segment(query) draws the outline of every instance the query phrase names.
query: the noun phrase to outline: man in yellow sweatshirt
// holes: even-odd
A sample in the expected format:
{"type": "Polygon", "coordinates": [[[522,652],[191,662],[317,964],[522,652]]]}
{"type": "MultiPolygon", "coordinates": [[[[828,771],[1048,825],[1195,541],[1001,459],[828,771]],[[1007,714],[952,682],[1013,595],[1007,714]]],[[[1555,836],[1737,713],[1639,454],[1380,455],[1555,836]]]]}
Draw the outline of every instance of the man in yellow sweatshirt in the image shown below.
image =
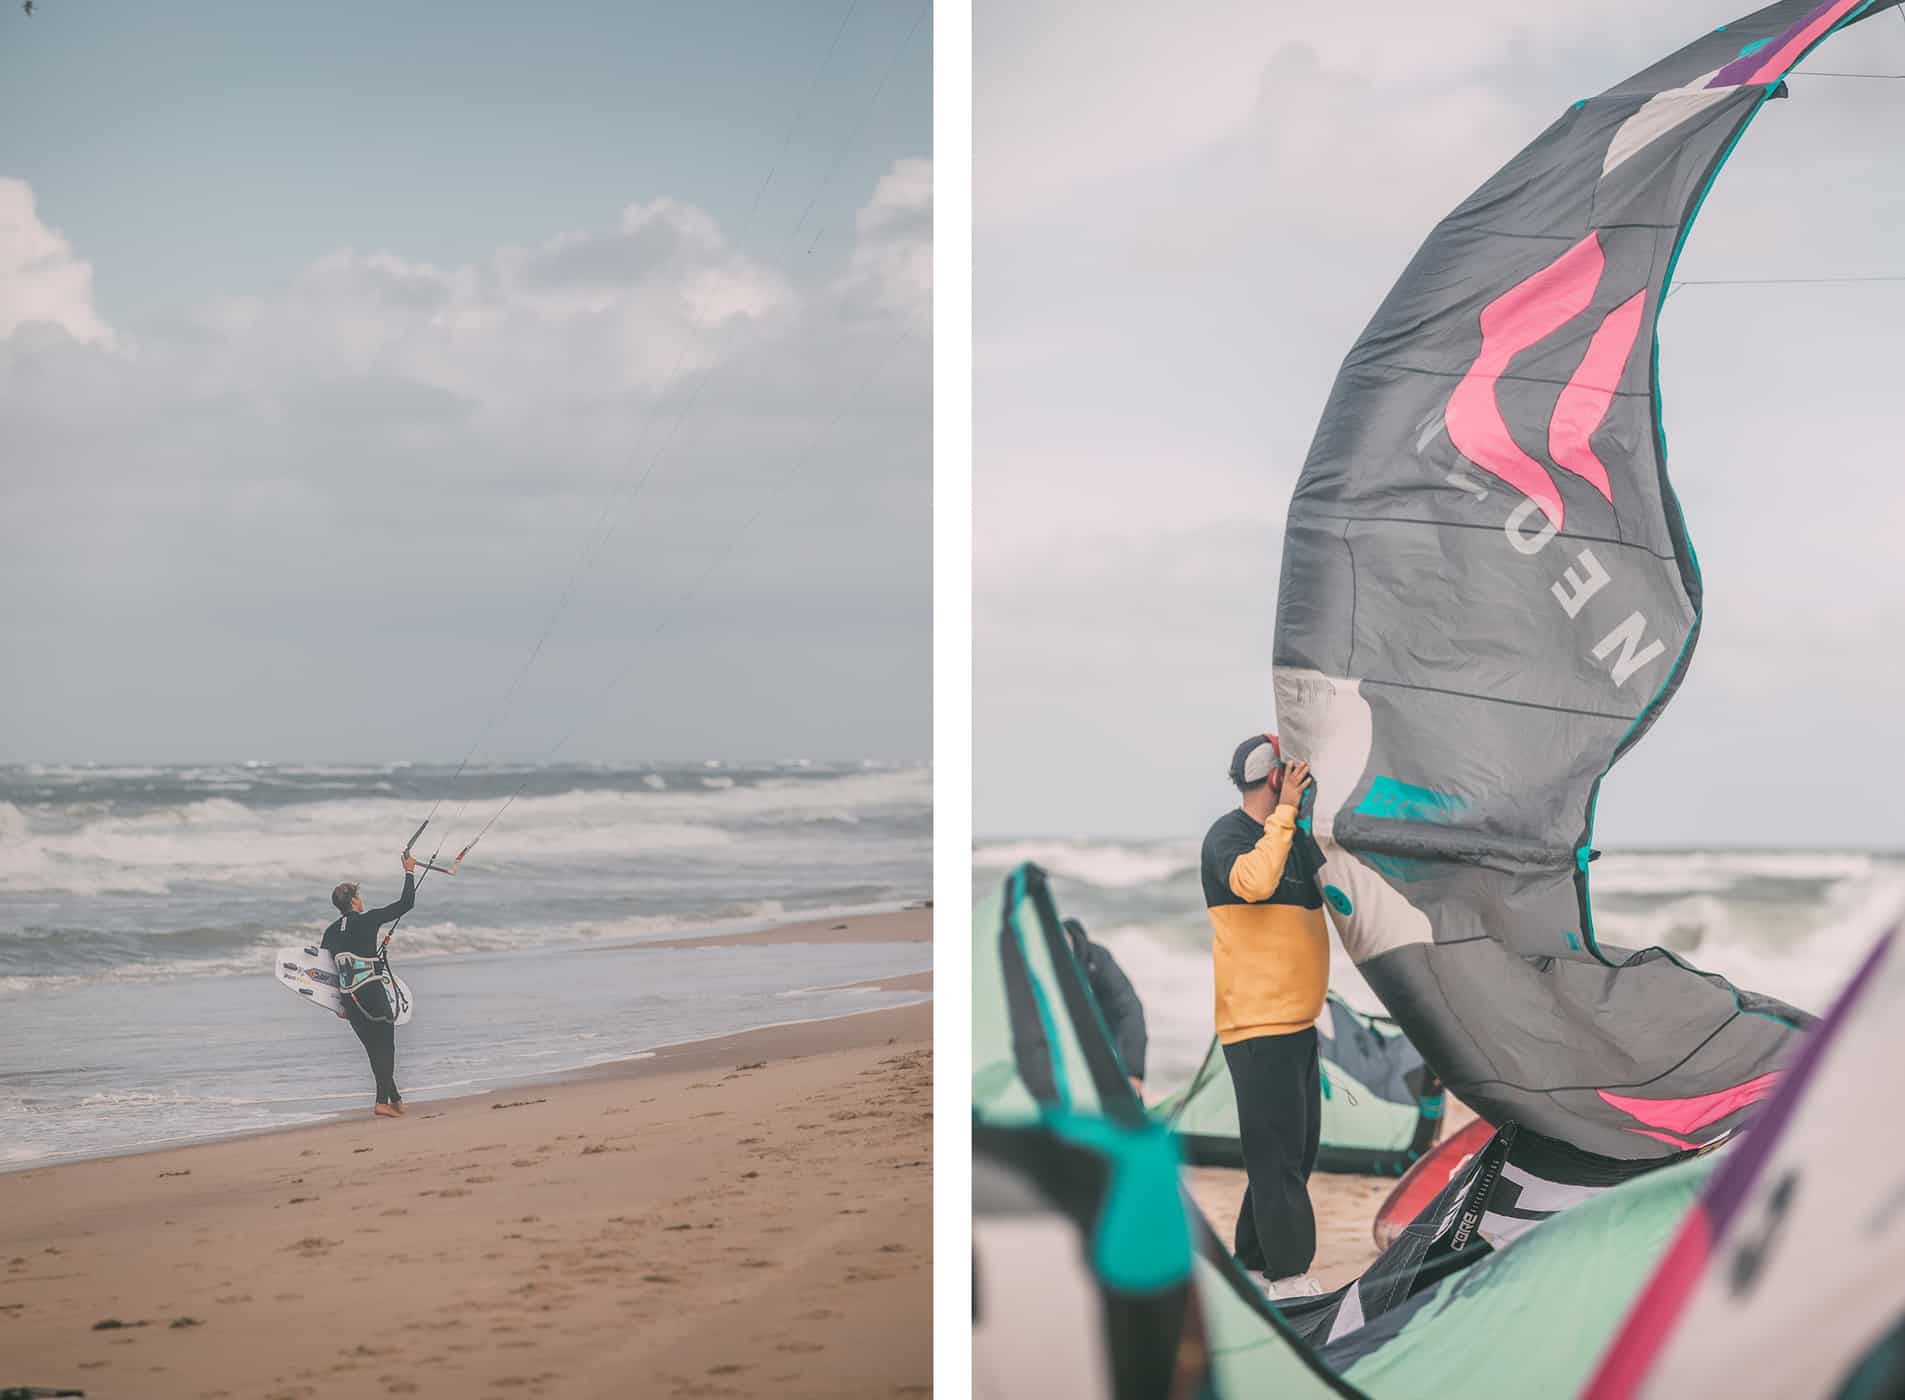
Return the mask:
{"type": "Polygon", "coordinates": [[[1233,1249],[1242,1268],[1263,1274],[1271,1298],[1319,1293],[1307,1272],[1315,1254],[1315,1220],[1306,1185],[1317,1156],[1320,1126],[1320,1072],[1316,1026],[1328,989],[1329,946],[1317,878],[1323,855],[1308,832],[1297,825],[1303,795],[1310,782],[1307,763],[1285,762],[1275,735],[1254,735],[1237,748],[1229,772],[1241,805],[1213,824],[1202,845],[1201,874],[1213,935],[1216,1032],[1224,1050],[1236,1099],[1243,1156],[1249,1181],[1237,1223],[1233,1249]]]}

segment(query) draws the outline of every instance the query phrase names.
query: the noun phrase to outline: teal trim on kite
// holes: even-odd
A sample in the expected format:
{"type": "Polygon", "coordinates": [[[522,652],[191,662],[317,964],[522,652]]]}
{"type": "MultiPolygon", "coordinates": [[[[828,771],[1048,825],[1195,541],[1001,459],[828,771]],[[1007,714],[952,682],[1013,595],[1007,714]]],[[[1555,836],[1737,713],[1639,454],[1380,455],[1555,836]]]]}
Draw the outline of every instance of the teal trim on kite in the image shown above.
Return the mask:
{"type": "Polygon", "coordinates": [[[1182,1282],[1190,1271],[1193,1256],[1190,1232],[1182,1211],[1159,1210],[1159,1203],[1178,1199],[1181,1160],[1174,1134],[1161,1127],[1126,1128],[1104,1118],[1054,1111],[1044,1114],[1045,1125],[1060,1136],[1101,1153],[1113,1167],[1102,1210],[1093,1227],[1091,1242],[1093,1263],[1101,1278],[1115,1290],[1138,1293],[1156,1292],[1182,1282]]]}
{"type": "MultiPolygon", "coordinates": [[[[1062,1107],[1069,1109],[1072,1101],[1063,1056],[1059,1051],[1056,1023],[1039,978],[1033,974],[1029,979],[1053,1073],[1054,1090],[1062,1107]]],[[[1025,866],[1013,873],[1010,884],[1011,891],[1005,911],[1006,923],[1018,944],[1021,958],[1030,966],[1030,959],[1025,936],[1018,917],[1018,910],[1025,897],[1025,866]]]]}
{"type": "Polygon", "coordinates": [[[1385,775],[1375,775],[1368,792],[1353,810],[1356,814],[1388,819],[1434,823],[1453,821],[1469,806],[1465,799],[1413,784],[1385,775]]]}

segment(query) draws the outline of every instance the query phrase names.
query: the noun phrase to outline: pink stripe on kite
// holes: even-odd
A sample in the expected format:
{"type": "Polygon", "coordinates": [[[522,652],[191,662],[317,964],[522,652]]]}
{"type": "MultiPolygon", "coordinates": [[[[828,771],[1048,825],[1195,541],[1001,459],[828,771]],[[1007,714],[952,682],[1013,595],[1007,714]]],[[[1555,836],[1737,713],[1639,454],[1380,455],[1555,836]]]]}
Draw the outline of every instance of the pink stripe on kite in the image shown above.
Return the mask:
{"type": "Polygon", "coordinates": [[[1646,294],[1643,289],[1609,313],[1595,333],[1580,364],[1558,398],[1550,426],[1549,451],[1556,464],[1592,484],[1612,504],[1610,479],[1606,468],[1592,448],[1590,438],[1604,420],[1632,352],[1641,324],[1646,294]]]}
{"type": "Polygon", "coordinates": [[[1819,39],[1861,1],[1859,0],[1836,0],[1811,22],[1780,46],[1758,67],[1747,82],[1766,82],[1775,79],[1796,61],[1804,51],[1819,39]]]}
{"type": "Polygon", "coordinates": [[[1479,315],[1482,344],[1477,358],[1452,395],[1444,417],[1451,440],[1465,457],[1537,502],[1558,530],[1563,524],[1564,506],[1551,474],[1518,446],[1501,415],[1495,392],[1497,382],[1514,356],[1557,330],[1588,307],[1605,266],[1597,232],[1591,232],[1568,251],[1488,304],[1479,315]]]}
{"type": "Polygon", "coordinates": [[[1691,1133],[1771,1094],[1779,1079],[1779,1071],[1774,1071],[1724,1090],[1694,1097],[1662,1100],[1627,1097],[1602,1090],[1596,1091],[1607,1103],[1652,1126],[1680,1133],[1691,1133]]]}
{"type": "Polygon", "coordinates": [[[1579,1400],[1629,1400],[1638,1393],[1652,1363],[1668,1337],[1706,1267],[1712,1244],[1707,1211],[1697,1203],[1685,1220],[1656,1271],[1631,1308],[1621,1328],[1579,1400]]]}

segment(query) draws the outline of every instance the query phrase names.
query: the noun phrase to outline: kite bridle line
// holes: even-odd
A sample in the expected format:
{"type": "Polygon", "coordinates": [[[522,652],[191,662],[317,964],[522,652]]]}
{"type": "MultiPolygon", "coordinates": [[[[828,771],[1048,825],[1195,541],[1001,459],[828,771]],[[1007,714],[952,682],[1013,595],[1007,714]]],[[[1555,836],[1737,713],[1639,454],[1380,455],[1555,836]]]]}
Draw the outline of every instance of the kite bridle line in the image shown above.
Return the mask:
{"type": "MultiPolygon", "coordinates": [[[[668,631],[669,619],[696,596],[702,585],[737,553],[748,530],[765,514],[797,472],[789,471],[780,482],[730,534],[728,550],[711,558],[701,574],[682,592],[644,641],[650,643],[659,640],[668,631]]],[[[617,672],[599,692],[584,713],[543,755],[538,765],[545,764],[586,729],[601,703],[635,672],[638,661],[617,672]]],[[[814,431],[794,465],[802,468],[822,436],[836,428],[885,365],[877,362],[868,369],[828,423],[814,431]]],[[[456,867],[524,791],[530,779],[527,774],[453,861],[456,867]]]]}
{"type": "MultiPolygon", "coordinates": [[[[576,592],[582,576],[588,571],[615,530],[615,515],[629,501],[640,495],[701,397],[712,363],[693,370],[692,390],[665,437],[648,456],[648,464],[630,491],[628,482],[634,466],[642,460],[659,416],[653,413],[644,416],[640,437],[628,460],[628,469],[621,472],[602,504],[591,530],[592,542],[582,556],[528,654],[432,806],[424,825],[435,817],[446,799],[454,795],[464,771],[514,698],[576,592]]],[[[755,228],[766,194],[784,162],[797,129],[805,122],[816,92],[832,62],[847,27],[860,7],[861,0],[848,0],[821,61],[781,127],[782,137],[745,214],[740,233],[742,240],[755,228]]],[[[658,405],[666,399],[687,367],[692,347],[683,345],[654,399],[658,405]]],[[[447,870],[434,864],[444,844],[440,842],[426,868],[450,874],[482,835],[480,831],[447,870]]],[[[894,61],[910,42],[919,22],[918,15],[894,55],[894,61]]],[[[838,152],[820,188],[830,181],[840,159],[838,152]]],[[[464,801],[451,821],[454,826],[468,804],[464,801]]],[[[873,100],[884,90],[887,76],[883,76],[873,100]]],[[[849,140],[858,142],[857,127],[849,140]]],[[[520,786],[509,801],[521,792],[520,786]]]]}
{"type": "MultiPolygon", "coordinates": [[[[593,543],[570,578],[530,652],[491,713],[412,840],[412,845],[454,791],[467,767],[515,696],[577,589],[581,577],[590,567],[616,529],[615,515],[627,501],[641,494],[699,403],[717,362],[712,361],[695,369],[685,403],[650,456],[646,468],[625,496],[629,473],[624,473],[606,500],[595,524],[593,543]]],[[[868,116],[883,94],[899,60],[911,43],[930,7],[930,0],[922,0],[908,29],[890,55],[877,84],[789,233],[790,244],[797,249],[801,232],[849,148],[859,145],[868,116]]],[[[786,154],[793,135],[835,53],[844,30],[859,7],[859,0],[850,0],[821,63],[800,101],[795,120],[784,126],[781,143],[748,210],[743,230],[751,230],[761,209],[762,200],[786,154]]],[[[445,843],[441,840],[423,870],[454,875],[467,855],[528,786],[527,774],[447,867],[436,864],[445,843]]],[[[644,420],[642,435],[628,465],[632,468],[639,459],[656,422],[652,415],[644,420]]],[[[684,346],[668,376],[658,400],[672,388],[689,354],[684,346]]],[[[734,552],[733,547],[705,571],[687,591],[691,596],[722,561],[734,552]]],[[[578,722],[551,748],[550,757],[568,743],[583,726],[578,722]]],[[[846,402],[855,401],[875,372],[870,370],[846,402]]],[[[386,946],[402,918],[393,922],[380,947],[386,946]]],[[[469,804],[465,798],[450,825],[455,825],[469,804]]],[[[605,688],[610,691],[628,674],[625,670],[605,688]]],[[[742,528],[764,513],[759,506],[742,528]]],[[[668,628],[665,619],[655,635],[668,628]]],[[[834,423],[846,412],[844,403],[834,423]]]]}

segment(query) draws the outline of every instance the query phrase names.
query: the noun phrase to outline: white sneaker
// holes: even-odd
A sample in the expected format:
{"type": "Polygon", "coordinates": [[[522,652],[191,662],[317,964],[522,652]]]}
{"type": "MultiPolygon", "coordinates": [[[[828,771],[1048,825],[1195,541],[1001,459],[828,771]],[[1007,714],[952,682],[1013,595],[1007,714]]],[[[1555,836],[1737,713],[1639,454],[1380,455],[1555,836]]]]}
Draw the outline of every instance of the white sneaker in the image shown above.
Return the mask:
{"type": "Polygon", "coordinates": [[[1265,1281],[1263,1286],[1266,1297],[1274,1301],[1320,1295],[1323,1291],[1318,1281],[1306,1273],[1265,1281]]]}

